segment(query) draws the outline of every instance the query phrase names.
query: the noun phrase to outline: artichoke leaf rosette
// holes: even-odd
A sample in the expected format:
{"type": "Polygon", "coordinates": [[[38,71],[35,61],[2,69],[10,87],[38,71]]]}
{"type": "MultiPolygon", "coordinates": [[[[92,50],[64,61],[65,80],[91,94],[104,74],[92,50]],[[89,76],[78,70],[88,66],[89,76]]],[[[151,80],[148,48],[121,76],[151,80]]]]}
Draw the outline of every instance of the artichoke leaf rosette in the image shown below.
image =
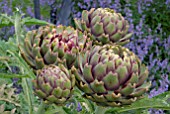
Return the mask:
{"type": "Polygon", "coordinates": [[[76,28],[86,34],[93,40],[93,44],[101,45],[108,44],[116,44],[123,45],[127,44],[130,40],[129,39],[132,35],[131,31],[130,33],[129,30],[129,25],[128,23],[120,13],[116,13],[114,10],[107,8],[96,8],[98,9],[93,8],[89,11],[85,10],[82,12],[82,16],[81,19],[74,19],[75,21],[76,28]]]}
{"type": "Polygon", "coordinates": [[[64,26],[60,25],[56,26],[49,25],[47,26],[43,26],[41,27],[37,30],[29,31],[26,36],[26,37],[23,42],[19,45],[20,51],[22,56],[29,65],[36,71],[43,68],[44,66],[52,64],[56,64],[56,65],[60,63],[64,64],[66,68],[71,68],[72,64],[73,66],[77,56],[77,52],[78,54],[79,50],[84,51],[88,48],[88,45],[90,46],[90,42],[89,44],[87,43],[91,41],[89,41],[87,37],[82,33],[69,26],[69,27],[64,26]]]}
{"type": "Polygon", "coordinates": [[[102,47],[101,46],[97,46],[93,47],[90,51],[88,51],[83,55],[79,56],[79,63],[77,69],[76,67],[72,67],[72,72],[75,76],[76,80],[76,84],[79,89],[84,93],[84,97],[91,100],[95,102],[99,105],[108,106],[117,106],[128,105],[144,97],[144,93],[147,92],[151,84],[150,82],[146,82],[146,80],[148,76],[148,69],[141,62],[137,56],[126,48],[119,45],[109,46],[111,45],[106,45],[102,47]]]}
{"type": "Polygon", "coordinates": [[[75,84],[75,78],[73,74],[71,74],[71,72],[61,64],[57,65],[59,66],[53,65],[46,66],[41,70],[39,70],[38,74],[35,80],[33,80],[34,91],[37,96],[42,99],[47,103],[55,103],[57,105],[64,105],[66,101],[68,101],[71,97],[73,93],[73,88],[75,84]]]}

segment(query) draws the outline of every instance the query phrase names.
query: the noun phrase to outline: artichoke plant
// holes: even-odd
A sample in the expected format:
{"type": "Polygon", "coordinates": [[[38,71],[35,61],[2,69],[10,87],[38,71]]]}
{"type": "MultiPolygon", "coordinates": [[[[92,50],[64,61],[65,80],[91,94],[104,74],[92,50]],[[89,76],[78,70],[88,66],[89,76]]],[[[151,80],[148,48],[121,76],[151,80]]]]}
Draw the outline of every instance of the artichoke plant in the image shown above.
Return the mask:
{"type": "Polygon", "coordinates": [[[62,65],[61,64],[58,66],[54,65],[50,65],[45,67],[41,70],[40,69],[36,79],[34,80],[33,81],[34,86],[35,94],[44,100],[45,102],[50,103],[55,103],[57,105],[62,105],[71,97],[73,90],[73,88],[75,84],[75,79],[74,75],[70,74],[72,73],[62,65]]]}
{"type": "Polygon", "coordinates": [[[143,94],[147,91],[150,86],[150,82],[145,82],[148,76],[148,69],[141,62],[137,56],[126,48],[119,45],[113,45],[115,46],[108,45],[106,45],[102,47],[98,46],[93,47],[92,51],[87,51],[84,55],[82,54],[79,58],[79,63],[77,68],[73,67],[71,72],[75,75],[76,79],[76,84],[80,90],[84,91],[84,97],[91,100],[95,102],[99,105],[110,106],[120,106],[130,104],[143,97],[143,94]]]}
{"type": "Polygon", "coordinates": [[[128,23],[120,13],[116,13],[114,10],[107,8],[99,8],[97,9],[93,8],[89,11],[85,10],[82,12],[82,16],[81,20],[77,19],[75,19],[75,24],[77,29],[83,32],[89,36],[93,41],[93,44],[103,45],[104,44],[114,43],[123,45],[129,42],[129,39],[132,35],[133,34],[128,32],[129,28],[129,24],[128,23]]]}
{"type": "Polygon", "coordinates": [[[67,27],[60,25],[56,26],[43,26],[38,29],[39,30],[34,30],[27,33],[26,37],[23,42],[19,45],[20,51],[22,56],[29,65],[36,71],[43,68],[44,66],[52,64],[56,64],[57,65],[59,63],[65,64],[66,67],[69,68],[73,65],[76,59],[77,53],[79,51],[81,51],[87,48],[90,43],[87,37],[80,32],[71,27],[67,27]]]}

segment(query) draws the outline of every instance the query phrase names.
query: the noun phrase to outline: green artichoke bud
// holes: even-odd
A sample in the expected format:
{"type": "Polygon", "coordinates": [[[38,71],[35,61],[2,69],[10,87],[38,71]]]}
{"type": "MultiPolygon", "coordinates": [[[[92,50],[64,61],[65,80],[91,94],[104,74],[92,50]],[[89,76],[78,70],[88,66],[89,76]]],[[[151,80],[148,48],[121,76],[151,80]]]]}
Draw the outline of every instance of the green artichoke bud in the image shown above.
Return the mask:
{"type": "Polygon", "coordinates": [[[89,11],[84,10],[82,13],[82,17],[81,20],[75,19],[75,24],[77,29],[83,32],[89,36],[93,41],[93,44],[103,45],[104,44],[109,44],[109,43],[113,44],[117,43],[115,44],[123,45],[129,42],[129,39],[132,35],[132,33],[128,33],[129,28],[129,24],[128,23],[120,13],[116,13],[114,10],[107,8],[99,8],[97,9],[93,8],[89,11]]]}
{"type": "Polygon", "coordinates": [[[46,65],[55,64],[57,65],[59,63],[65,64],[66,67],[71,68],[75,61],[76,60],[77,52],[86,49],[86,47],[90,46],[90,43],[86,43],[89,41],[85,35],[79,31],[78,31],[71,27],[67,27],[60,25],[58,26],[45,26],[41,27],[37,30],[34,30],[27,33],[26,37],[21,45],[19,46],[20,50],[22,56],[26,61],[35,71],[41,69],[46,65]]]}
{"type": "Polygon", "coordinates": [[[148,69],[142,64],[137,56],[126,48],[119,45],[109,46],[111,45],[106,45],[102,47],[98,46],[93,47],[92,51],[88,51],[83,55],[79,56],[79,61],[78,68],[73,67],[71,72],[75,75],[76,79],[76,84],[80,90],[81,90],[85,93],[84,97],[93,101],[100,105],[109,106],[120,106],[130,104],[138,99],[142,98],[144,93],[147,91],[150,86],[150,82],[145,82],[148,76],[148,69]]]}
{"type": "Polygon", "coordinates": [[[35,94],[45,101],[45,102],[50,103],[55,103],[57,105],[63,105],[71,96],[73,92],[73,88],[75,84],[75,79],[74,75],[72,75],[70,71],[67,70],[64,66],[60,64],[59,66],[51,65],[44,67],[41,71],[40,69],[36,79],[34,80],[33,81],[34,88],[35,94]]]}

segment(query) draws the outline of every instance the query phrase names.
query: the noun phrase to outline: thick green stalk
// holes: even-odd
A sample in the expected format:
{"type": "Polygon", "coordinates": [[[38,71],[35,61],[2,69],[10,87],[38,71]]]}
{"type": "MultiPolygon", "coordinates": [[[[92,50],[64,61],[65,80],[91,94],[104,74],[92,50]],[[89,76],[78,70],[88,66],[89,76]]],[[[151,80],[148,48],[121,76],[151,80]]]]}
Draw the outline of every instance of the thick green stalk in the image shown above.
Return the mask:
{"type": "Polygon", "coordinates": [[[27,74],[12,74],[4,73],[0,73],[0,78],[29,78],[31,77],[27,74]]]}
{"type": "Polygon", "coordinates": [[[24,92],[24,94],[28,103],[29,107],[29,114],[33,114],[33,108],[32,99],[30,98],[32,98],[30,94],[31,93],[30,90],[28,82],[28,80],[23,78],[22,80],[22,84],[24,92]]]}
{"type": "Polygon", "coordinates": [[[62,106],[58,106],[54,105],[55,109],[49,110],[44,113],[45,114],[67,114],[63,109],[63,107],[62,106]]]}
{"type": "Polygon", "coordinates": [[[45,114],[45,107],[46,105],[42,99],[41,104],[42,105],[40,105],[36,114],[45,114]]]}
{"type": "Polygon", "coordinates": [[[16,11],[15,17],[15,21],[14,24],[16,37],[17,45],[18,45],[20,40],[19,39],[21,35],[20,31],[21,33],[21,14],[20,16],[19,11],[16,11]]]}
{"type": "MultiPolygon", "coordinates": [[[[33,114],[33,96],[31,91],[32,91],[30,87],[32,85],[29,85],[28,79],[22,79],[22,85],[24,93],[24,97],[25,96],[29,106],[29,114],[33,114]]],[[[21,24],[22,26],[21,21],[21,13],[20,15],[19,10],[17,10],[15,16],[15,20],[14,24],[16,37],[17,44],[18,46],[21,36],[21,24]]],[[[22,69],[21,68],[21,73],[24,74],[24,70],[22,69]]]]}
{"type": "Polygon", "coordinates": [[[97,106],[96,107],[95,114],[105,114],[105,112],[109,109],[107,107],[97,106]]]}
{"type": "Polygon", "coordinates": [[[15,105],[16,106],[21,107],[21,105],[16,102],[11,100],[7,98],[0,98],[0,101],[3,101],[11,103],[15,105]]]}

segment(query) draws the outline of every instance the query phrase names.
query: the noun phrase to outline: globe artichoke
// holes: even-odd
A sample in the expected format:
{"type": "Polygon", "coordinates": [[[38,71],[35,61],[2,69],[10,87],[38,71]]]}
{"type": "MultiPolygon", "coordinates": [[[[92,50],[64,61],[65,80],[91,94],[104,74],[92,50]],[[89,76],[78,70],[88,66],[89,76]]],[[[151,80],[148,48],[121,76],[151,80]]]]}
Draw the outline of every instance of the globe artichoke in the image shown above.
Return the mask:
{"type": "Polygon", "coordinates": [[[79,56],[79,61],[78,68],[73,67],[71,72],[75,75],[76,79],[76,84],[80,90],[81,90],[85,93],[84,97],[93,101],[100,105],[109,106],[120,106],[128,104],[130,104],[138,99],[142,98],[144,93],[147,91],[150,86],[150,82],[145,82],[148,76],[148,69],[142,64],[137,56],[126,48],[119,45],[109,46],[111,45],[106,45],[102,47],[97,46],[92,49],[91,51],[87,51],[84,55],[79,56]]]}
{"type": "Polygon", "coordinates": [[[71,67],[74,63],[76,59],[77,52],[86,49],[86,47],[90,46],[90,43],[88,39],[84,34],[79,31],[76,30],[71,27],[67,27],[60,25],[58,26],[45,26],[41,27],[37,30],[34,30],[27,33],[26,37],[23,42],[24,43],[21,43],[19,47],[22,56],[26,61],[35,71],[41,69],[46,65],[62,63],[65,64],[66,67],[71,68],[71,67]]]}
{"type": "Polygon", "coordinates": [[[81,20],[75,19],[75,24],[77,29],[83,32],[89,36],[94,42],[92,43],[96,44],[103,45],[103,44],[114,43],[123,45],[129,42],[129,39],[132,35],[132,33],[128,33],[129,28],[129,24],[128,23],[123,17],[120,13],[116,13],[114,10],[107,8],[99,8],[97,9],[93,8],[89,11],[85,10],[82,12],[82,16],[81,20]]]}
{"type": "Polygon", "coordinates": [[[62,105],[71,97],[73,90],[74,84],[75,86],[75,79],[74,75],[70,74],[70,70],[69,72],[63,65],[56,66],[55,65],[51,65],[44,67],[41,71],[40,69],[36,79],[34,80],[33,81],[34,86],[35,94],[41,98],[46,102],[51,103],[55,103],[57,105],[62,105]]]}

